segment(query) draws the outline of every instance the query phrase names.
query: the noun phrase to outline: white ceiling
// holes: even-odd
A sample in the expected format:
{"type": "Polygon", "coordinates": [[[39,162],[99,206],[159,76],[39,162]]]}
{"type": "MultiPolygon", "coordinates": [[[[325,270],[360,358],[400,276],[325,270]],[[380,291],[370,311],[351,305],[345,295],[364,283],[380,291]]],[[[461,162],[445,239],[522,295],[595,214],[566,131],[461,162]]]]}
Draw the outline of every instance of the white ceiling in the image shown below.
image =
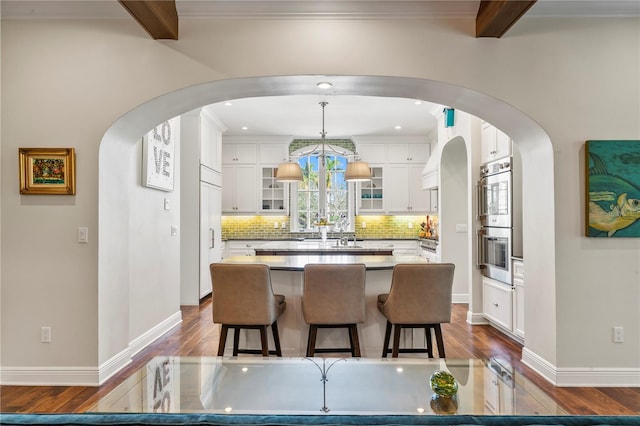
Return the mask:
{"type": "MultiPolygon", "coordinates": [[[[480,0],[418,0],[411,1],[395,0],[209,0],[176,0],[179,17],[185,18],[310,18],[368,18],[450,16],[476,16],[480,0]]],[[[2,18],[18,19],[23,18],[129,18],[128,14],[116,0],[0,0],[2,18]]],[[[640,16],[640,0],[540,0],[527,12],[526,17],[554,16],[559,17],[591,17],[640,16]]]]}
{"type": "MultiPolygon", "coordinates": [[[[329,101],[325,114],[325,129],[328,138],[333,138],[363,135],[426,135],[434,131],[436,125],[434,116],[443,107],[426,102],[416,106],[413,99],[379,98],[352,96],[329,96],[290,96],[233,100],[231,107],[219,103],[210,107],[228,128],[227,135],[287,135],[312,138],[319,137],[322,129],[322,110],[318,102],[329,101]],[[399,124],[403,129],[394,129],[399,124]]],[[[372,19],[441,16],[475,17],[480,1],[444,0],[403,1],[399,0],[278,0],[175,0],[180,18],[219,18],[292,19],[296,18],[325,19],[367,18],[372,19]]],[[[58,19],[70,18],[81,19],[99,18],[132,19],[123,7],[115,0],[0,0],[2,19],[21,19],[25,18],[58,19]]],[[[617,17],[640,16],[640,0],[586,0],[540,0],[527,12],[526,17],[617,17]]]]}

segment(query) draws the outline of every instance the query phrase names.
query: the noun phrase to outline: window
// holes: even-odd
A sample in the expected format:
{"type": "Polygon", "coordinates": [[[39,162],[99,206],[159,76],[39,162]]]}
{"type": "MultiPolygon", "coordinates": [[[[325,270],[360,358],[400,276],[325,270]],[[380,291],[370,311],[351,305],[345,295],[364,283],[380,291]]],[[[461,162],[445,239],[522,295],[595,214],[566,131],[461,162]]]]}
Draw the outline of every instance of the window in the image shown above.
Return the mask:
{"type": "Polygon", "coordinates": [[[353,224],[353,207],[349,195],[352,190],[352,185],[345,181],[344,176],[348,157],[332,152],[324,155],[324,167],[321,167],[323,155],[315,146],[312,152],[305,153],[297,159],[303,171],[303,181],[292,185],[292,198],[291,215],[294,226],[293,231],[302,231],[314,229],[313,224],[321,217],[326,217],[330,223],[335,223],[342,215],[346,215],[348,224],[353,224]]]}

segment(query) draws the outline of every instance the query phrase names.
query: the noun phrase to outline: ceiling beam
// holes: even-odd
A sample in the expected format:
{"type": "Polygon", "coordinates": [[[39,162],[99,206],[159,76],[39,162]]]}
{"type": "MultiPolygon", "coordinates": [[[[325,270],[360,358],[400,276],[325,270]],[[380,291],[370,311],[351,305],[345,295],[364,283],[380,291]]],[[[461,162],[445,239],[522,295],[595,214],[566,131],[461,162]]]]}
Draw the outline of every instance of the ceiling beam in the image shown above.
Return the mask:
{"type": "Polygon", "coordinates": [[[536,0],[526,1],[520,1],[514,0],[502,1],[482,0],[476,18],[476,37],[492,37],[499,38],[507,32],[527,11],[532,6],[536,3],[536,0]]]}
{"type": "Polygon", "coordinates": [[[145,30],[154,39],[169,39],[178,40],[178,17],[175,0],[117,0],[145,30]]]}

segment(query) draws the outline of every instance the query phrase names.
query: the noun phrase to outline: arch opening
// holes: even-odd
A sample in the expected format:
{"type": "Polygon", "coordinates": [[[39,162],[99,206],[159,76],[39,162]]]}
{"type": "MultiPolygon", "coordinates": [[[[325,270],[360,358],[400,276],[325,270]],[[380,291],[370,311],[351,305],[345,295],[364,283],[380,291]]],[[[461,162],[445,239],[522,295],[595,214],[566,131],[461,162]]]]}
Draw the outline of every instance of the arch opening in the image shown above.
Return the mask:
{"type": "Polygon", "coordinates": [[[528,279],[541,285],[540,291],[527,300],[527,306],[545,305],[545,318],[527,331],[526,347],[553,364],[556,359],[555,284],[554,185],[553,150],[549,136],[536,122],[514,107],[500,100],[467,88],[427,79],[383,76],[348,76],[304,75],[245,78],[214,81],[183,88],[148,101],[123,115],[109,128],[102,139],[99,151],[99,164],[98,337],[98,360],[101,365],[123,351],[128,346],[129,313],[127,303],[132,284],[129,279],[132,257],[130,250],[131,231],[129,226],[130,214],[130,181],[129,162],[113,163],[113,158],[131,158],[133,147],[146,132],[160,122],[206,105],[232,99],[251,97],[318,94],[316,82],[332,80],[333,87],[328,96],[351,95],[421,99],[455,108],[486,120],[510,135],[518,146],[523,160],[523,204],[524,252],[527,259],[528,279]],[[535,232],[536,224],[542,222],[553,232],[543,235],[535,232]],[[541,212],[539,205],[547,206],[541,212]]]}

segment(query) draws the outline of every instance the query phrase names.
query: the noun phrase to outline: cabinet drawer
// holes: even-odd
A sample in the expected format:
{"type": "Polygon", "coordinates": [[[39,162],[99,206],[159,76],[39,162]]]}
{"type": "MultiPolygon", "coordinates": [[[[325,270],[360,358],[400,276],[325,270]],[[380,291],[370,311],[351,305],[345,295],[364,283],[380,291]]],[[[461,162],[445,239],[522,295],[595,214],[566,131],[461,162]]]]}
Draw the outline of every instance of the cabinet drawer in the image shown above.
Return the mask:
{"type": "Polygon", "coordinates": [[[486,318],[492,321],[510,331],[512,330],[512,308],[513,300],[512,287],[486,278],[483,278],[483,312],[486,318]]]}

